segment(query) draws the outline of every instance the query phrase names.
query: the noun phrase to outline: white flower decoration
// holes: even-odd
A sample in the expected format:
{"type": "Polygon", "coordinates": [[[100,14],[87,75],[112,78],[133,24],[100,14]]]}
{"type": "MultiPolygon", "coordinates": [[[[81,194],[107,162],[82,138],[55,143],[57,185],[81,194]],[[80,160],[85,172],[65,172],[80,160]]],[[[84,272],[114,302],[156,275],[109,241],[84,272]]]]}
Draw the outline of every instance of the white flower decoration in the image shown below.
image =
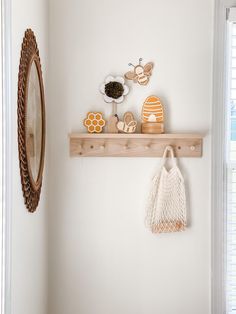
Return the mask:
{"type": "Polygon", "coordinates": [[[128,95],[129,89],[127,85],[125,85],[125,81],[123,77],[119,76],[115,77],[111,76],[108,76],[105,80],[105,81],[100,87],[100,91],[104,96],[104,101],[107,103],[111,103],[113,102],[118,103],[122,103],[124,100],[124,96],[128,95]]]}

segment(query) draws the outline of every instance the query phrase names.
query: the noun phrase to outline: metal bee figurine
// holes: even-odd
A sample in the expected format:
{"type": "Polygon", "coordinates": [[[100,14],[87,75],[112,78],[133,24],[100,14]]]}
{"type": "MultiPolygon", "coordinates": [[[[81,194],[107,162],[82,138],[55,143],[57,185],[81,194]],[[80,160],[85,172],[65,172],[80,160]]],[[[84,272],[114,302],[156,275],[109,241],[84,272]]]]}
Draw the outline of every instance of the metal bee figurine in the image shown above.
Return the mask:
{"type": "Polygon", "coordinates": [[[131,80],[133,80],[134,83],[138,83],[141,85],[147,85],[147,84],[152,73],[152,70],[154,66],[155,65],[151,62],[148,63],[144,66],[141,65],[142,58],[139,58],[139,64],[135,66],[133,64],[129,63],[129,67],[130,66],[134,67],[134,71],[130,71],[128,72],[124,75],[126,79],[131,80]]]}

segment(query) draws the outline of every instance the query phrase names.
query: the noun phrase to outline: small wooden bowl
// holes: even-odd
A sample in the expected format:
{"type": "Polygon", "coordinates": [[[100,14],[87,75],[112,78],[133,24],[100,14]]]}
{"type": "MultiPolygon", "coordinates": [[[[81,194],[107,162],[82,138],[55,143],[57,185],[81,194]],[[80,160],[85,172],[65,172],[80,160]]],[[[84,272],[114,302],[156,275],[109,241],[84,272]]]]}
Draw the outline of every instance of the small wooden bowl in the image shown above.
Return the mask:
{"type": "Polygon", "coordinates": [[[147,134],[159,134],[164,133],[164,123],[150,122],[146,122],[148,123],[142,123],[141,126],[141,132],[147,134]]]}

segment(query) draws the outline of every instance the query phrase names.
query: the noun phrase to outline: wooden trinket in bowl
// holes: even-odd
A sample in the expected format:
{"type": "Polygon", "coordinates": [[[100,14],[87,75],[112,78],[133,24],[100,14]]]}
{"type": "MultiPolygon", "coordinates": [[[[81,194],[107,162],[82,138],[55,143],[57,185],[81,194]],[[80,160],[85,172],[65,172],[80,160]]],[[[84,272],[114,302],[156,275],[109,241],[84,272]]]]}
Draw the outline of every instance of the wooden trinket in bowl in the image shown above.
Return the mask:
{"type": "Polygon", "coordinates": [[[149,96],[145,101],[143,105],[142,112],[142,118],[141,131],[142,133],[153,134],[159,134],[164,133],[164,116],[163,107],[159,98],[155,96],[149,96]]]}

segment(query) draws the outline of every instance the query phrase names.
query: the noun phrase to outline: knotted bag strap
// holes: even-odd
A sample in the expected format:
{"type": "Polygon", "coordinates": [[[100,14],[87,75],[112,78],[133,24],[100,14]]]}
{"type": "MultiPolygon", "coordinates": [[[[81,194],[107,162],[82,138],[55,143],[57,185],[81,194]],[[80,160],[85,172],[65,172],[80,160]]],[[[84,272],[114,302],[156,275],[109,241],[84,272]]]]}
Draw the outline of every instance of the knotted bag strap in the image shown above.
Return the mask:
{"type": "Polygon", "coordinates": [[[172,146],[169,145],[168,147],[167,145],[164,151],[161,163],[161,166],[164,166],[166,163],[167,159],[167,155],[168,151],[170,152],[170,156],[172,164],[172,166],[175,166],[176,165],[176,161],[174,157],[174,152],[172,146]]]}

